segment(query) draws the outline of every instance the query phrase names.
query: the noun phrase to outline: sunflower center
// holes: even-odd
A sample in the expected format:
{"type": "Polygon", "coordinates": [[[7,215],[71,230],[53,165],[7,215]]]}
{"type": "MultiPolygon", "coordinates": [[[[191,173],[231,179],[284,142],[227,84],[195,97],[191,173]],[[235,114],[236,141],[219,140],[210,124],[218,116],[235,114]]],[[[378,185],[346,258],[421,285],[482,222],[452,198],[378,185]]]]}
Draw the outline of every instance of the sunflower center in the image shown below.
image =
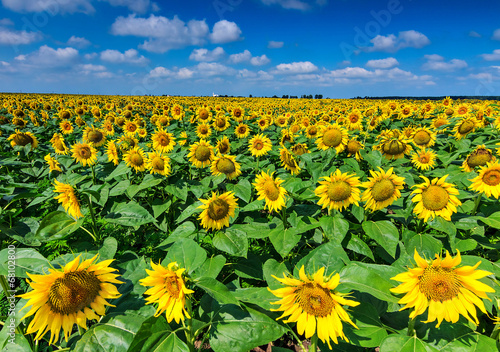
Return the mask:
{"type": "Polygon", "coordinates": [[[392,197],[396,189],[392,181],[388,179],[384,178],[376,182],[373,186],[371,191],[373,199],[379,202],[385,201],[386,200],[392,197]]]}
{"type": "Polygon", "coordinates": [[[333,299],[329,290],[320,286],[314,282],[312,283],[306,283],[301,286],[297,288],[296,294],[296,298],[297,302],[302,309],[311,315],[318,317],[325,317],[332,313],[335,305],[335,301],[333,299]]]}
{"type": "Polygon", "coordinates": [[[242,113],[240,109],[235,109],[234,112],[234,116],[236,117],[240,117],[242,113]]]}
{"type": "Polygon", "coordinates": [[[137,128],[137,126],[136,125],[132,123],[133,124],[129,124],[127,127],[127,130],[130,132],[135,132],[137,128]]]}
{"type": "Polygon", "coordinates": [[[263,149],[264,145],[262,141],[260,140],[253,142],[253,148],[257,150],[259,150],[263,149]]]}
{"type": "Polygon", "coordinates": [[[351,123],[355,123],[358,122],[359,118],[358,116],[353,114],[354,115],[350,115],[349,118],[349,119],[351,123]]]}
{"type": "Polygon", "coordinates": [[[92,154],[91,151],[90,147],[86,146],[82,146],[79,150],[79,154],[83,159],[87,159],[91,157],[92,154]]]}
{"type": "Polygon", "coordinates": [[[221,143],[219,146],[219,152],[222,154],[226,153],[228,151],[229,147],[230,146],[226,143],[221,143]]]}
{"type": "Polygon", "coordinates": [[[140,153],[133,153],[130,157],[130,163],[136,166],[140,166],[142,165],[144,161],[143,158],[140,153]]]}
{"type": "Polygon", "coordinates": [[[392,140],[383,144],[383,152],[389,155],[398,155],[404,152],[406,148],[405,144],[397,140],[392,140]]]}
{"type": "Polygon", "coordinates": [[[195,158],[199,161],[205,161],[209,159],[211,154],[210,153],[210,149],[207,147],[203,145],[199,145],[196,149],[195,154],[195,158]]]}
{"type": "Polygon", "coordinates": [[[160,157],[155,157],[152,161],[152,163],[153,169],[158,170],[164,170],[165,166],[165,164],[164,160],[160,157]]]}
{"type": "Polygon", "coordinates": [[[350,154],[354,154],[358,152],[361,148],[361,144],[357,141],[353,140],[350,140],[347,145],[346,148],[348,153],[350,154]]]}
{"type": "Polygon", "coordinates": [[[238,127],[238,132],[239,134],[243,134],[246,133],[246,127],[242,126],[238,127]]]}
{"type": "Polygon", "coordinates": [[[70,118],[70,113],[68,111],[64,111],[61,113],[61,117],[64,119],[66,119],[70,118]]]}
{"type": "Polygon", "coordinates": [[[217,127],[221,128],[225,126],[226,122],[224,119],[217,119],[216,123],[217,127]]]}
{"type": "Polygon", "coordinates": [[[343,201],[349,198],[350,197],[352,188],[347,182],[341,180],[329,184],[328,186],[327,193],[330,200],[338,202],[343,201]]]}
{"type": "Polygon", "coordinates": [[[161,135],[160,137],[159,135],[158,141],[161,146],[164,147],[169,145],[170,141],[169,137],[165,135],[161,135]]]}
{"type": "Polygon", "coordinates": [[[59,139],[55,141],[53,146],[55,147],[53,148],[59,151],[64,151],[65,149],[63,144],[61,140],[60,141],[59,139]]]}
{"type": "Polygon", "coordinates": [[[263,185],[263,189],[266,195],[266,197],[272,201],[276,201],[279,197],[280,193],[279,189],[274,181],[275,180],[269,179],[265,181],[263,185]]]}
{"type": "Polygon", "coordinates": [[[310,127],[308,130],[308,134],[311,136],[313,136],[317,134],[317,132],[318,132],[316,127],[314,126],[310,127]]]}
{"type": "Polygon", "coordinates": [[[413,138],[415,143],[418,145],[424,145],[430,142],[431,138],[430,134],[427,132],[422,130],[415,133],[414,138],[413,138]]]}
{"type": "Polygon", "coordinates": [[[179,296],[180,290],[177,278],[173,276],[171,277],[167,277],[165,280],[165,288],[169,294],[172,298],[178,298],[179,296]]]}
{"type": "Polygon", "coordinates": [[[13,139],[16,144],[17,145],[22,146],[26,146],[27,144],[31,144],[33,143],[33,139],[28,135],[23,133],[21,134],[16,134],[13,139]]]}
{"type": "Polygon", "coordinates": [[[220,220],[224,218],[228,215],[229,211],[229,204],[224,200],[219,198],[210,202],[209,206],[208,207],[208,216],[213,220],[220,220]]]}
{"type": "Polygon", "coordinates": [[[88,137],[89,142],[98,143],[102,141],[104,137],[102,133],[101,132],[97,130],[92,130],[94,131],[89,132],[88,137]]]}
{"type": "Polygon", "coordinates": [[[208,133],[208,128],[205,126],[200,126],[199,131],[200,134],[204,135],[208,133]]]}
{"type": "Polygon", "coordinates": [[[419,159],[420,163],[425,164],[429,163],[429,158],[427,156],[423,155],[419,157],[419,159]]]}
{"type": "Polygon", "coordinates": [[[490,170],[484,173],[483,178],[482,177],[483,182],[490,186],[498,186],[500,183],[500,171],[498,170],[490,170]]]}
{"type": "Polygon", "coordinates": [[[458,295],[460,287],[460,282],[457,274],[452,269],[439,266],[430,266],[425,269],[423,273],[419,278],[419,286],[422,293],[424,293],[427,298],[436,301],[442,301],[450,300],[458,295]]]}
{"type": "Polygon", "coordinates": [[[101,281],[98,279],[94,273],[85,271],[66,272],[63,277],[61,277],[55,280],[51,286],[49,291],[48,302],[52,312],[67,315],[79,312],[90,305],[99,294],[101,281]]]}
{"type": "Polygon", "coordinates": [[[463,115],[466,114],[468,109],[465,107],[460,107],[457,111],[457,112],[459,115],[463,115]]]}
{"type": "Polygon", "coordinates": [[[216,166],[218,171],[227,175],[232,173],[235,172],[236,168],[235,165],[232,160],[224,157],[220,159],[219,159],[216,166]]]}
{"type": "Polygon", "coordinates": [[[323,142],[326,146],[331,147],[335,147],[342,143],[342,132],[337,129],[331,129],[326,131],[323,135],[323,142]]]}
{"type": "Polygon", "coordinates": [[[207,110],[203,109],[201,109],[199,113],[199,118],[202,120],[206,120],[208,117],[209,116],[207,110]]]}
{"type": "Polygon", "coordinates": [[[449,199],[449,195],[447,191],[443,187],[435,185],[430,185],[422,194],[422,201],[425,208],[434,211],[438,211],[446,207],[448,203],[449,199]]]}
{"type": "Polygon", "coordinates": [[[474,122],[470,121],[464,121],[458,128],[458,132],[461,134],[466,134],[472,131],[474,127],[474,122]]]}
{"type": "Polygon", "coordinates": [[[446,124],[447,124],[447,120],[443,119],[439,119],[434,122],[434,127],[438,128],[446,124]]]}
{"type": "Polygon", "coordinates": [[[477,151],[472,153],[467,159],[467,163],[469,167],[473,168],[477,166],[482,166],[486,165],[487,162],[491,161],[492,154],[487,150],[483,149],[478,149],[477,151]]]}

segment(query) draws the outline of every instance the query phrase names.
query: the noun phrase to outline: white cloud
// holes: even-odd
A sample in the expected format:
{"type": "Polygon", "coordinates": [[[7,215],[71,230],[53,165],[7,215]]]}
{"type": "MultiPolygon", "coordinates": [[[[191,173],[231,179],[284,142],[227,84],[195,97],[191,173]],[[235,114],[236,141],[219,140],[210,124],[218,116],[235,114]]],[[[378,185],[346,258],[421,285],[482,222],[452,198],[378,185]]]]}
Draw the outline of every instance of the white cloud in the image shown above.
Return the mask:
{"type": "Polygon", "coordinates": [[[112,6],[122,6],[126,7],[131,11],[137,13],[146,13],[150,8],[154,9],[152,4],[151,4],[150,0],[101,0],[99,1],[104,1],[109,3],[112,6]]]}
{"type": "Polygon", "coordinates": [[[492,39],[495,40],[500,40],[500,29],[496,29],[493,33],[492,39]]]}
{"type": "Polygon", "coordinates": [[[463,60],[457,59],[452,59],[446,62],[443,56],[435,54],[427,55],[423,56],[427,59],[427,62],[422,65],[422,70],[449,71],[453,71],[457,69],[461,69],[467,67],[467,63],[463,60]]]}
{"type": "Polygon", "coordinates": [[[77,37],[73,35],[74,36],[71,36],[67,42],[67,45],[73,46],[79,48],[84,48],[88,47],[91,43],[90,41],[82,37],[77,37]]]}
{"type": "Polygon", "coordinates": [[[252,55],[250,51],[248,50],[244,50],[244,52],[230,55],[229,60],[230,62],[234,64],[250,61],[252,57],[252,55]]]}
{"type": "Polygon", "coordinates": [[[236,71],[232,68],[218,63],[214,63],[200,62],[196,67],[197,72],[202,76],[215,76],[230,75],[234,75],[236,71]]]}
{"type": "Polygon", "coordinates": [[[304,11],[308,10],[312,8],[312,5],[317,5],[322,6],[326,4],[327,2],[326,0],[322,0],[310,1],[309,2],[313,2],[315,4],[310,4],[308,1],[299,0],[261,0],[262,3],[269,6],[270,5],[276,5],[280,6],[285,9],[288,9],[304,11]]]}
{"type": "Polygon", "coordinates": [[[161,66],[158,66],[149,72],[149,76],[152,77],[156,78],[169,77],[173,75],[173,73],[172,71],[161,66]]]}
{"type": "Polygon", "coordinates": [[[193,50],[189,57],[190,60],[199,61],[217,61],[222,58],[225,54],[225,50],[221,47],[217,47],[211,51],[207,49],[203,48],[193,50]]]}
{"type": "Polygon", "coordinates": [[[106,67],[102,65],[87,64],[83,64],[79,66],[81,70],[86,71],[92,71],[94,72],[99,71],[106,71],[106,67]]]}
{"type": "Polygon", "coordinates": [[[310,73],[318,70],[318,67],[312,63],[308,61],[303,62],[283,63],[276,66],[276,68],[275,73],[280,74],[297,74],[310,73]]]}
{"type": "Polygon", "coordinates": [[[0,26],[13,26],[14,24],[14,22],[8,18],[2,18],[4,19],[0,19],[0,26]]]}
{"type": "Polygon", "coordinates": [[[395,58],[391,57],[388,57],[390,58],[375,60],[369,60],[366,64],[366,66],[370,68],[374,68],[385,69],[394,67],[398,65],[399,65],[399,63],[395,58]]]}
{"type": "Polygon", "coordinates": [[[201,45],[204,43],[209,31],[208,25],[203,21],[192,20],[186,23],[181,20],[176,16],[172,19],[161,16],[150,15],[148,18],[137,17],[133,14],[126,17],[119,16],[112,25],[111,29],[111,33],[115,35],[145,37],[150,38],[139,46],[148,51],[158,53],[163,53],[172,49],[177,49],[192,45],[201,45]]]}
{"type": "Polygon", "coordinates": [[[493,80],[493,75],[490,73],[486,73],[482,72],[484,73],[472,74],[471,74],[467,77],[474,79],[475,79],[483,81],[492,82],[493,80]]]}
{"type": "Polygon", "coordinates": [[[284,46],[284,42],[282,41],[269,41],[267,47],[271,49],[282,48],[284,46]]]}
{"type": "Polygon", "coordinates": [[[79,60],[79,54],[77,50],[70,47],[54,49],[46,45],[42,45],[38,50],[27,55],[19,55],[14,59],[18,62],[26,65],[40,67],[38,66],[49,67],[60,67],[71,66],[79,60]]]}
{"type": "Polygon", "coordinates": [[[100,60],[112,63],[124,63],[142,65],[148,64],[149,60],[143,56],[139,56],[138,51],[134,49],[130,49],[122,53],[120,51],[108,49],[100,53],[100,60]]]}
{"type": "Polygon", "coordinates": [[[482,56],[484,60],[489,61],[496,61],[500,60],[500,49],[495,49],[492,54],[483,54],[479,56],[482,56]]]}
{"type": "Polygon", "coordinates": [[[41,39],[41,34],[36,32],[32,32],[11,30],[7,28],[0,27],[0,45],[19,45],[23,44],[23,45],[32,43],[41,39]]]}
{"type": "Polygon", "coordinates": [[[225,43],[237,41],[242,39],[240,36],[242,32],[240,28],[238,27],[236,23],[225,20],[222,20],[214,24],[212,32],[209,36],[212,43],[225,43]]]}
{"type": "Polygon", "coordinates": [[[482,37],[481,34],[480,34],[475,31],[470,31],[468,35],[470,36],[468,37],[473,37],[478,38],[482,37]]]}
{"type": "Polygon", "coordinates": [[[268,81],[273,79],[275,77],[265,71],[261,70],[257,72],[248,70],[249,69],[238,70],[238,76],[241,78],[247,79],[251,81],[268,81]]]}
{"type": "Polygon", "coordinates": [[[96,53],[88,53],[84,55],[84,59],[89,60],[91,60],[97,57],[99,55],[96,53]]]}
{"type": "Polygon", "coordinates": [[[365,50],[371,52],[377,51],[390,52],[396,52],[401,49],[410,47],[413,48],[421,48],[425,46],[430,44],[430,40],[423,34],[414,30],[405,31],[399,32],[398,36],[391,34],[387,36],[378,35],[369,41],[373,44],[373,46],[362,48],[365,50]]]}
{"type": "Polygon", "coordinates": [[[182,79],[188,79],[192,77],[194,73],[195,72],[187,68],[182,68],[177,71],[177,78],[182,79]]]}
{"type": "Polygon", "coordinates": [[[203,78],[204,77],[209,77],[231,75],[237,74],[235,70],[227,66],[223,65],[219,63],[211,62],[201,62],[195,66],[191,68],[175,68],[170,69],[160,66],[157,67],[151,70],[148,75],[153,78],[162,78],[183,79],[187,79],[195,77],[203,78]]]}
{"type": "Polygon", "coordinates": [[[250,59],[250,63],[254,66],[260,66],[268,64],[271,60],[264,54],[264,55],[253,57],[250,59]]]}
{"type": "Polygon", "coordinates": [[[1,0],[3,6],[15,12],[25,13],[26,12],[45,12],[52,16],[68,13],[81,13],[90,14],[96,12],[90,0],[1,0]]]}

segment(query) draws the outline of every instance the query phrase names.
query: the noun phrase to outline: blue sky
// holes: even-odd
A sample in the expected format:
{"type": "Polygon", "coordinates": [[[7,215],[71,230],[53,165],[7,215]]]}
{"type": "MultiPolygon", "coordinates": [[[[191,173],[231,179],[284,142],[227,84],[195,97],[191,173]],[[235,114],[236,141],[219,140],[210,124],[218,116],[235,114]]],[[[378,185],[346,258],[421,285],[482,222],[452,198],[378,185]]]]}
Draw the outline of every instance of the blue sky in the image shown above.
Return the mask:
{"type": "Polygon", "coordinates": [[[139,95],[203,95],[220,94],[254,96],[321,94],[325,97],[344,98],[359,96],[385,96],[500,95],[500,2],[496,0],[461,1],[395,0],[382,1],[352,0],[217,0],[202,1],[182,0],[157,1],[147,0],[0,0],[0,91],[15,92],[139,95]]]}

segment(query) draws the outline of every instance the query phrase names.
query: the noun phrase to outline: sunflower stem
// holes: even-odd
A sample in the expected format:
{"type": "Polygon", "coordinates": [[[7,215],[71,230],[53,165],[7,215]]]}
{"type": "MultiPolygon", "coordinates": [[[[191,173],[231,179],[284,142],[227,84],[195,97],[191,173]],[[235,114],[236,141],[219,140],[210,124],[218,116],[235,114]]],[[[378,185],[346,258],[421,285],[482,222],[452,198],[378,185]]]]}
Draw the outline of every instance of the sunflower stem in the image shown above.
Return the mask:
{"type": "MultiPolygon", "coordinates": [[[[0,284],[2,288],[6,298],[8,297],[9,293],[15,293],[16,290],[10,290],[10,288],[6,278],[4,275],[0,275],[0,284]]],[[[24,335],[20,327],[16,324],[15,332],[18,334],[24,335]]]]}
{"type": "Polygon", "coordinates": [[[316,332],[312,337],[311,340],[311,344],[309,348],[309,352],[317,352],[318,338],[318,336],[316,332]]]}
{"type": "Polygon", "coordinates": [[[412,337],[416,335],[416,333],[414,327],[416,319],[415,318],[411,318],[409,321],[408,327],[408,331],[407,335],[412,337]]]}
{"type": "Polygon", "coordinates": [[[90,197],[90,195],[87,195],[86,199],[87,201],[91,217],[92,223],[92,229],[94,236],[92,236],[97,243],[97,230],[98,226],[97,225],[95,213],[94,211],[90,197]]]}
{"type": "Polygon", "coordinates": [[[96,185],[96,179],[94,165],[91,165],[92,175],[93,186],[94,185],[96,185]]]}
{"type": "Polygon", "coordinates": [[[287,229],[288,228],[287,219],[286,206],[283,206],[282,211],[282,220],[284,228],[285,229],[287,229]]]}
{"type": "Polygon", "coordinates": [[[302,342],[302,341],[294,331],[287,323],[286,325],[289,329],[293,336],[296,340],[301,348],[301,350],[305,352],[306,350],[302,342]]]}
{"type": "Polygon", "coordinates": [[[92,237],[95,242],[97,242],[97,238],[92,233],[82,226],[79,227],[86,232],[92,237]]]}
{"type": "Polygon", "coordinates": [[[190,318],[186,319],[188,320],[187,328],[185,332],[186,336],[186,339],[188,343],[189,350],[190,352],[194,352],[195,351],[194,344],[196,336],[193,333],[193,329],[192,322],[193,324],[192,311],[192,306],[191,301],[188,297],[186,300],[186,306],[188,314],[190,318]]]}
{"type": "Polygon", "coordinates": [[[471,214],[473,216],[475,216],[481,200],[482,196],[483,193],[481,191],[476,197],[474,201],[474,206],[473,210],[471,214]]]}

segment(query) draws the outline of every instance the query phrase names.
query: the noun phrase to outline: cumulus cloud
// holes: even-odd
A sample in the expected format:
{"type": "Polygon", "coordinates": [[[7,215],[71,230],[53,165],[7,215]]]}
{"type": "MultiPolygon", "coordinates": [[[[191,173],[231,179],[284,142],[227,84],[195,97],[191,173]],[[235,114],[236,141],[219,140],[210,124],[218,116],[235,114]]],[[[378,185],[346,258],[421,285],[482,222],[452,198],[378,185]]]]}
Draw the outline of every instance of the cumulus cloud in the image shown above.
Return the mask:
{"type": "Polygon", "coordinates": [[[493,33],[492,38],[494,40],[500,40],[500,29],[496,29],[493,33]]]}
{"type": "Polygon", "coordinates": [[[122,53],[120,51],[108,49],[100,53],[100,60],[112,63],[124,63],[140,65],[144,65],[150,62],[145,56],[139,55],[138,51],[134,49],[130,49],[122,53]]]}
{"type": "Polygon", "coordinates": [[[269,41],[267,47],[271,49],[282,48],[284,46],[284,42],[282,41],[269,41]]]}
{"type": "Polygon", "coordinates": [[[71,36],[67,42],[67,45],[73,46],[79,48],[84,48],[88,47],[91,43],[90,41],[82,37],[77,37],[73,35],[74,36],[71,36]]]}
{"type": "Polygon", "coordinates": [[[219,44],[237,41],[242,39],[240,36],[242,32],[240,28],[238,27],[236,23],[225,20],[222,20],[214,24],[212,32],[209,37],[212,43],[216,43],[219,44]]]}
{"type": "Polygon", "coordinates": [[[252,57],[252,55],[250,51],[248,50],[244,50],[244,52],[230,55],[229,60],[230,62],[234,64],[250,61],[252,57]]]}
{"type": "Polygon", "coordinates": [[[394,67],[398,65],[399,65],[399,63],[395,58],[391,57],[388,57],[390,58],[375,60],[369,60],[366,64],[367,67],[372,68],[385,69],[394,67]]]}
{"type": "Polygon", "coordinates": [[[37,32],[18,31],[9,29],[8,28],[0,27],[0,45],[24,45],[32,43],[41,39],[41,34],[37,32]]]}
{"type": "Polygon", "coordinates": [[[223,48],[222,47],[218,47],[210,51],[210,50],[203,48],[193,50],[189,57],[190,60],[199,61],[209,62],[210,61],[217,61],[222,58],[225,54],[225,52],[223,48]]]}
{"type": "Polygon", "coordinates": [[[398,36],[391,34],[387,36],[378,35],[369,41],[373,44],[373,46],[362,48],[364,50],[371,52],[379,51],[386,52],[396,52],[401,49],[410,47],[413,48],[421,48],[425,46],[430,44],[430,40],[423,34],[414,30],[405,31],[399,32],[398,36]]]}
{"type": "Polygon", "coordinates": [[[62,67],[71,66],[75,64],[79,59],[79,54],[77,50],[71,47],[62,48],[54,49],[46,45],[42,45],[37,51],[26,55],[20,55],[15,58],[15,62],[31,66],[56,67],[62,67]]]}
{"type": "Polygon", "coordinates": [[[172,20],[162,16],[151,15],[147,18],[141,18],[133,14],[126,17],[119,16],[112,25],[111,30],[112,35],[145,37],[150,38],[139,47],[151,52],[162,53],[172,49],[177,49],[192,45],[202,45],[209,33],[209,28],[205,21],[192,20],[187,23],[181,20],[176,15],[172,20]]]}
{"type": "Polygon", "coordinates": [[[207,77],[214,76],[234,75],[236,71],[232,68],[222,64],[218,63],[214,63],[200,62],[196,67],[197,72],[199,75],[207,77]]]}
{"type": "Polygon", "coordinates": [[[489,61],[496,61],[500,60],[500,49],[496,49],[490,54],[482,54],[481,56],[484,60],[489,61]]]}
{"type": "Polygon", "coordinates": [[[156,5],[151,3],[150,0],[101,0],[99,1],[104,1],[109,3],[112,6],[122,6],[126,7],[131,11],[137,13],[145,13],[151,8],[156,5]]]}
{"type": "Polygon", "coordinates": [[[298,74],[309,73],[314,72],[318,70],[318,67],[312,63],[308,61],[303,62],[283,63],[276,66],[275,73],[280,74],[298,74]]]}
{"type": "Polygon", "coordinates": [[[422,65],[422,70],[449,71],[453,71],[457,69],[461,69],[467,67],[467,63],[463,60],[457,59],[452,59],[448,61],[445,61],[444,57],[436,54],[426,55],[424,57],[428,61],[422,65]]]}
{"type": "Polygon", "coordinates": [[[271,60],[264,54],[264,55],[253,57],[250,60],[251,65],[256,66],[260,66],[268,64],[271,60]]]}
{"type": "Polygon", "coordinates": [[[52,16],[68,13],[80,13],[91,14],[95,12],[90,0],[70,0],[72,1],[64,0],[1,0],[3,6],[15,12],[25,13],[26,12],[45,12],[52,16]]]}

